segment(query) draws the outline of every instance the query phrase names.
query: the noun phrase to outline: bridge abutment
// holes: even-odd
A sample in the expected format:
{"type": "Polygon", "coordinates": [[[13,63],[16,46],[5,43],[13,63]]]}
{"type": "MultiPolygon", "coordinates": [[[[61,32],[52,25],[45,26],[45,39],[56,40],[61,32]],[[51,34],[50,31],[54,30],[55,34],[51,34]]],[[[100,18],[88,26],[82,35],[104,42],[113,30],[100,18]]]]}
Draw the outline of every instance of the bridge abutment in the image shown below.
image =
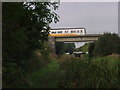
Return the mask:
{"type": "Polygon", "coordinates": [[[56,54],[56,50],[55,41],[55,37],[49,37],[50,46],[52,50],[53,53],[56,54]]]}

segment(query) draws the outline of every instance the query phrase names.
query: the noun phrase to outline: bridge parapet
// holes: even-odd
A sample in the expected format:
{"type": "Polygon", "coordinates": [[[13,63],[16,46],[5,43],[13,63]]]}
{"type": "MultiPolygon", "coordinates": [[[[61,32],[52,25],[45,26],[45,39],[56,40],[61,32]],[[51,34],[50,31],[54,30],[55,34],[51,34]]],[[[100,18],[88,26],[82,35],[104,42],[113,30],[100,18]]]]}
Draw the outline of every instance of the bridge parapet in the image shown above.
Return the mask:
{"type": "Polygon", "coordinates": [[[101,35],[97,34],[98,35],[94,34],[89,34],[87,35],[74,36],[66,36],[62,37],[64,36],[60,37],[55,37],[55,42],[82,42],[91,41],[95,41],[99,39],[97,38],[101,35]]]}

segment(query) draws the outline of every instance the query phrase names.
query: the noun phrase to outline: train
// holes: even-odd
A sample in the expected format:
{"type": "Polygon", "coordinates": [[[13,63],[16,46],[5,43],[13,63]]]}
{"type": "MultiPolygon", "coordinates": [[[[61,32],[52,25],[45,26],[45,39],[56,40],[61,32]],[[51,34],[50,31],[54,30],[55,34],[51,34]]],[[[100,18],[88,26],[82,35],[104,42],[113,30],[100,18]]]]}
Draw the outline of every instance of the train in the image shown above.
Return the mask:
{"type": "Polygon", "coordinates": [[[74,36],[85,35],[86,33],[86,29],[84,28],[58,28],[56,29],[51,29],[49,35],[50,36],[56,37],[65,36],[74,36]]]}

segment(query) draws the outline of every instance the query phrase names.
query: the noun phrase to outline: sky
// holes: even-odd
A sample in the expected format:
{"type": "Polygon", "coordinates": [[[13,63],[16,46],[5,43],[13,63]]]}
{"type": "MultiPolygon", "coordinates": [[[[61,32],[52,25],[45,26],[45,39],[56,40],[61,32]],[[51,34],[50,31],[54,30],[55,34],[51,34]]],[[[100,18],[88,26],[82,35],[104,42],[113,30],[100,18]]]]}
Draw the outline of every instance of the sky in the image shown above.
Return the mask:
{"type": "Polygon", "coordinates": [[[116,2],[61,2],[57,11],[55,12],[59,15],[60,19],[59,17],[59,22],[56,24],[52,23],[50,26],[53,28],[75,28],[82,27],[86,28],[88,34],[97,34],[107,32],[118,33],[118,3],[116,2]]]}
{"type": "MultiPolygon", "coordinates": [[[[86,33],[89,34],[99,34],[107,32],[116,33],[118,33],[118,3],[116,2],[61,2],[57,11],[55,12],[58,14],[60,18],[59,17],[59,22],[56,24],[53,23],[50,25],[52,29],[56,28],[75,28],[82,27],[86,28],[86,33]]],[[[76,44],[75,42],[75,47],[77,48],[84,45],[86,43],[84,42],[77,42],[76,44]]]]}

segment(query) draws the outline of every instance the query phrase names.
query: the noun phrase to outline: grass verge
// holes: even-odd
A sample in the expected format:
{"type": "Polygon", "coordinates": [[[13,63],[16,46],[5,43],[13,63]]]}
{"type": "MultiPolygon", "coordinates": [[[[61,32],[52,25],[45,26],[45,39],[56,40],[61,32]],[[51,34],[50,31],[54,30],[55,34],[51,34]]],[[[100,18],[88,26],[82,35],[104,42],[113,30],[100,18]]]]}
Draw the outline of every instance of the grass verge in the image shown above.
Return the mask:
{"type": "Polygon", "coordinates": [[[39,70],[36,71],[29,75],[30,78],[33,84],[32,83],[32,87],[37,88],[49,88],[47,87],[52,88],[56,88],[57,87],[57,83],[59,79],[59,72],[58,68],[59,70],[59,65],[57,61],[58,60],[51,60],[51,62],[47,65],[39,70]]]}

